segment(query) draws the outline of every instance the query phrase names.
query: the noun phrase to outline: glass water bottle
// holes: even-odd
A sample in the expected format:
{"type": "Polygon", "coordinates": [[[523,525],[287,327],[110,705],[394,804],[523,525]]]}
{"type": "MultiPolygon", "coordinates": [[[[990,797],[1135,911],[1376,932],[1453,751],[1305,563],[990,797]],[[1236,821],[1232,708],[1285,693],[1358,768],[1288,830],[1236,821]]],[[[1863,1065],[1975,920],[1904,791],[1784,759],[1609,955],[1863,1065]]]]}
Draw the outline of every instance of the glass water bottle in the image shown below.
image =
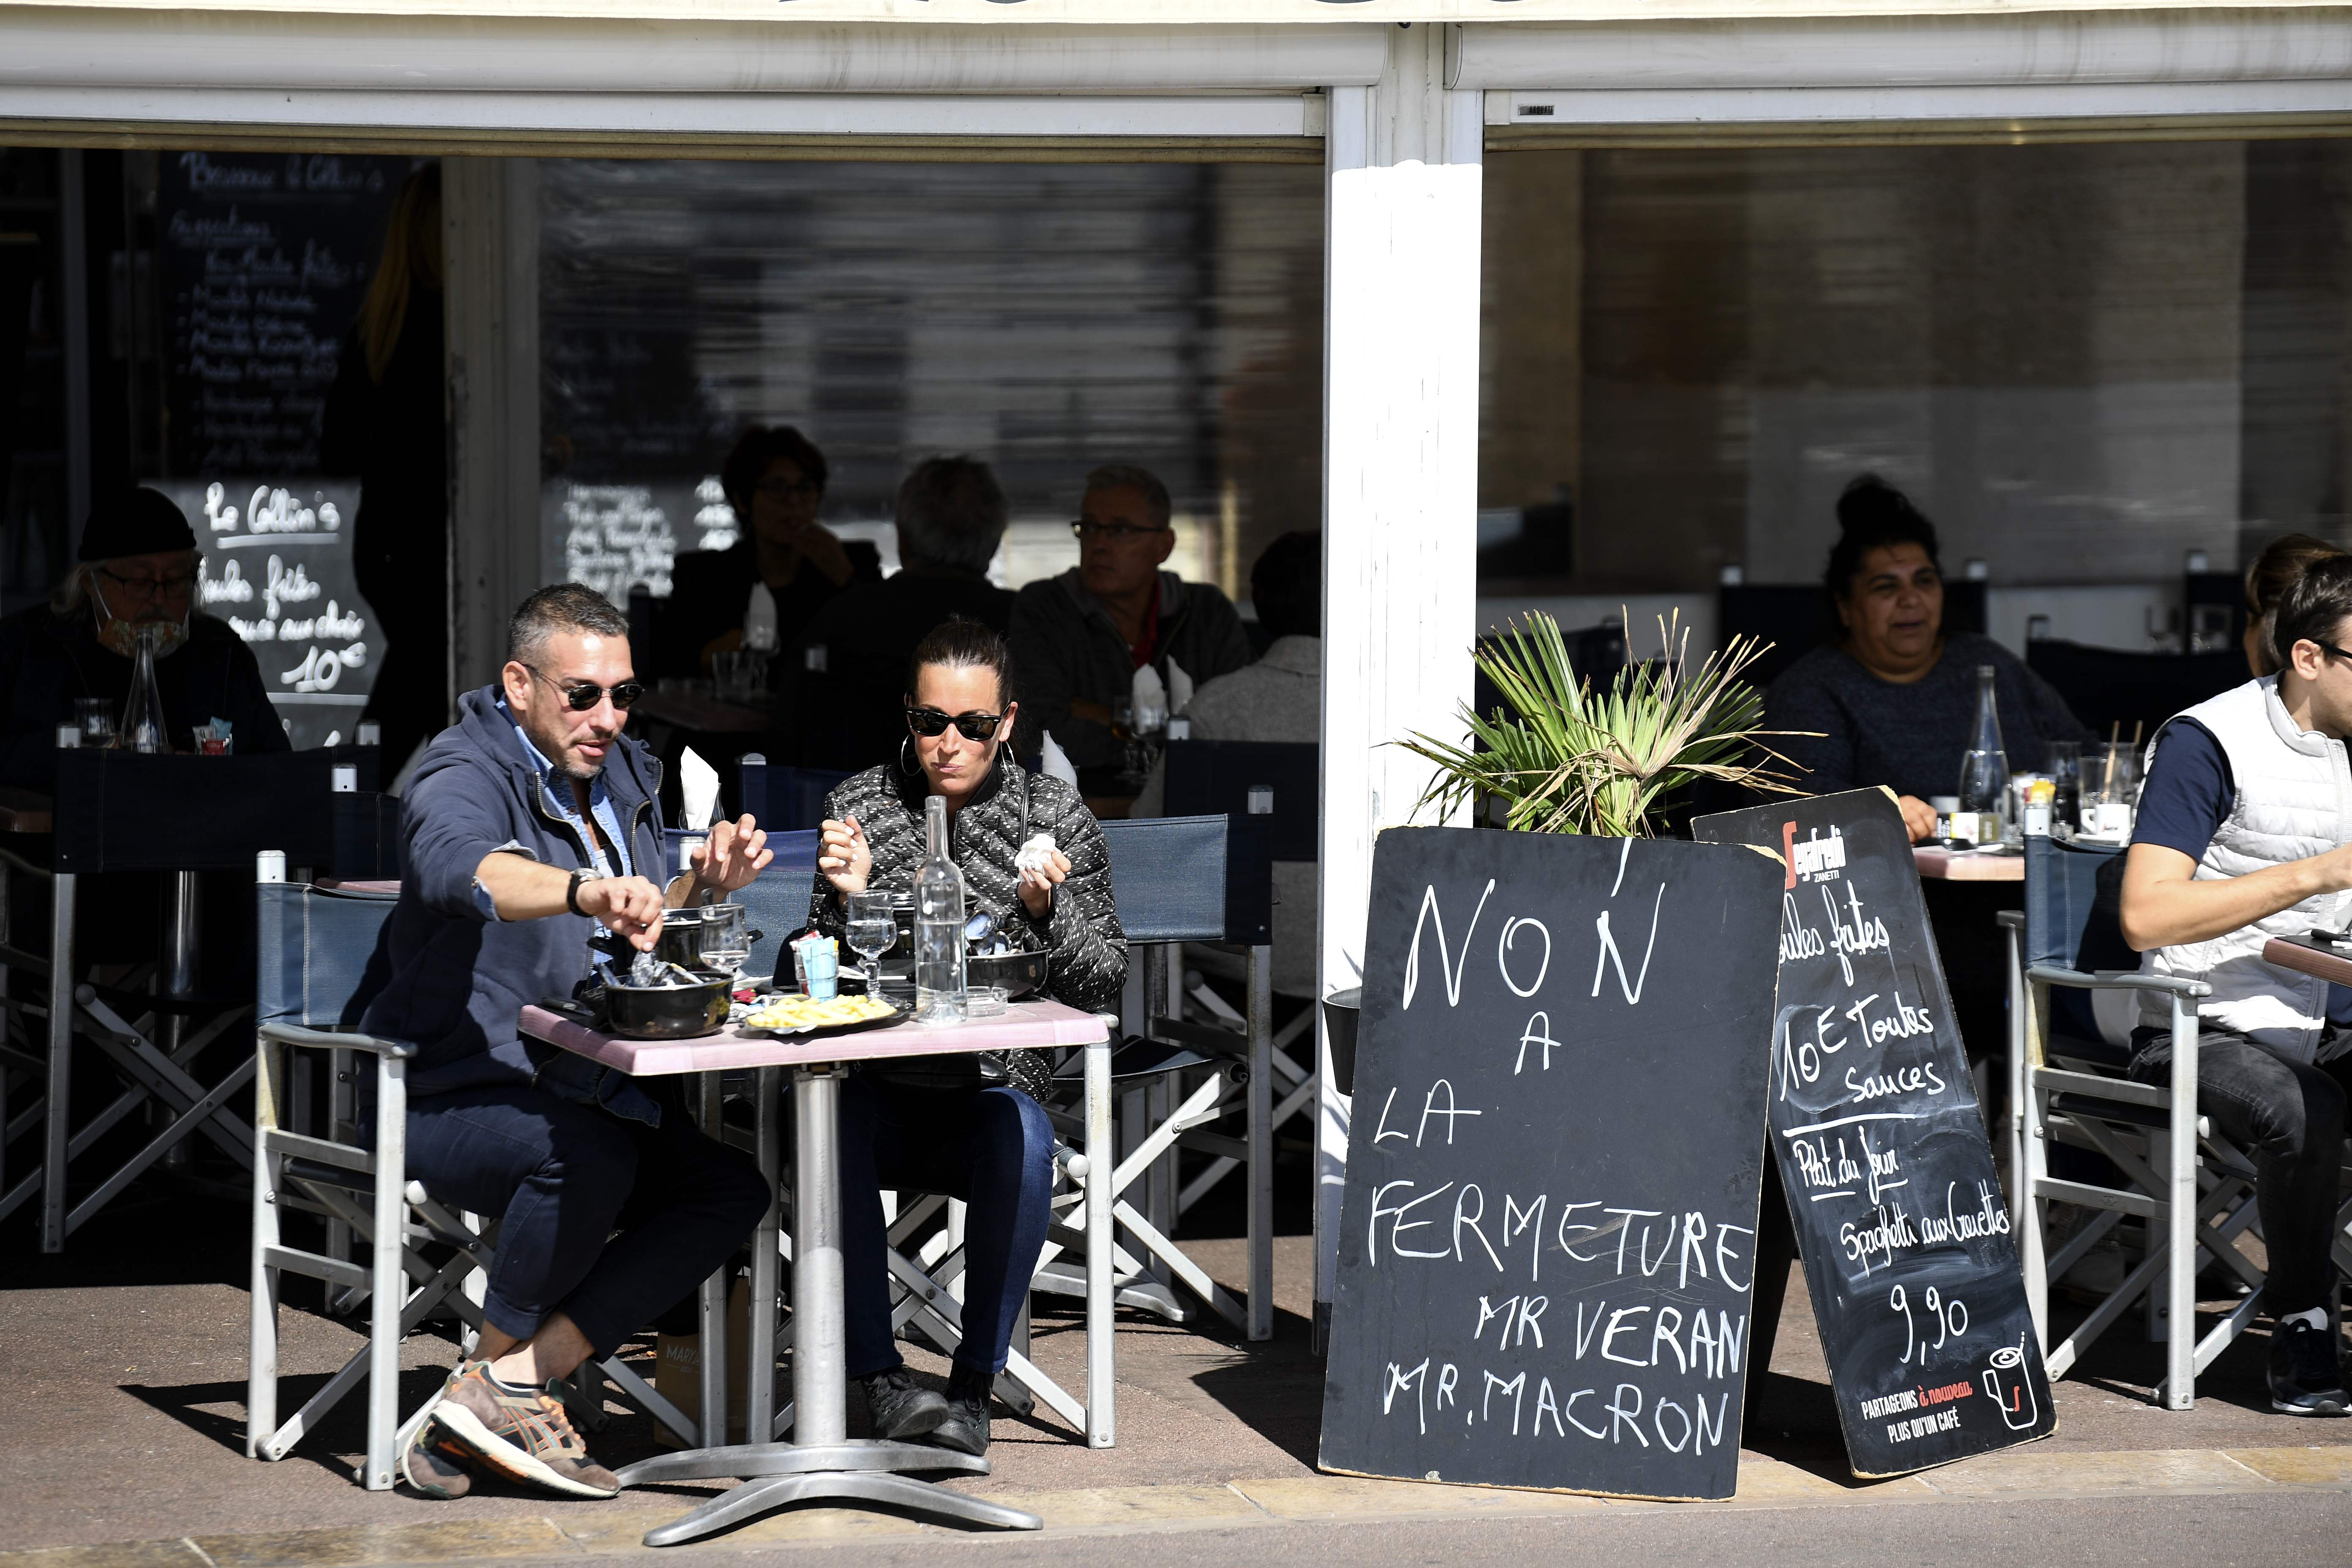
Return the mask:
{"type": "Polygon", "coordinates": [[[926,1023],[955,1023],[964,1018],[967,984],[964,946],[965,893],[963,879],[950,853],[947,804],[943,796],[932,795],[926,800],[927,858],[915,880],[916,1004],[918,1020],[926,1023]]]}
{"type": "Polygon", "coordinates": [[[170,743],[155,669],[155,646],[162,628],[150,624],[136,627],[134,666],[129,694],[117,732],[120,748],[145,753],[168,752],[170,743]]]}
{"type": "Polygon", "coordinates": [[[1997,711],[1995,666],[1978,666],[1979,695],[1969,750],[1964,753],[1958,787],[1958,809],[1955,836],[1984,843],[1997,842],[2003,835],[2004,805],[2008,793],[2010,772],[1997,711]]]}

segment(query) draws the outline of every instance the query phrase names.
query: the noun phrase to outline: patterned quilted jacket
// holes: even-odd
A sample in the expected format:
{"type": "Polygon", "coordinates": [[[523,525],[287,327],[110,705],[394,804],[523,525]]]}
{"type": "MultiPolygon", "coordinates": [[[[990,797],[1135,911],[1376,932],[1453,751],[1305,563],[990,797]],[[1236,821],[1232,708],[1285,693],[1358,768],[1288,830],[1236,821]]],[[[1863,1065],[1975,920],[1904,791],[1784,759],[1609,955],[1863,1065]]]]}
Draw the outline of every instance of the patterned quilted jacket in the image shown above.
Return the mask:
{"type": "MultiPolygon", "coordinates": [[[[1003,752],[990,775],[950,823],[950,851],[965,879],[969,908],[992,911],[1018,946],[1051,952],[1044,994],[1087,1012],[1117,1009],[1127,970],[1127,941],[1115,910],[1108,854],[1099,826],[1075,790],[1058,780],[1026,772],[1003,752]],[[1016,856],[1026,837],[1048,832],[1073,865],[1045,921],[1033,920],[1017,894],[1016,856]]],[[[910,892],[927,849],[923,817],[924,779],[887,764],[856,774],[827,795],[824,816],[835,821],[856,816],[871,843],[874,865],[868,887],[877,891],[910,892]]],[[[1042,1051],[1003,1052],[1003,1065],[1013,1082],[1040,1099],[1050,1086],[1052,1064],[1042,1051]]],[[[842,939],[846,917],[842,900],[820,874],[814,889],[809,924],[818,932],[842,939]]]]}

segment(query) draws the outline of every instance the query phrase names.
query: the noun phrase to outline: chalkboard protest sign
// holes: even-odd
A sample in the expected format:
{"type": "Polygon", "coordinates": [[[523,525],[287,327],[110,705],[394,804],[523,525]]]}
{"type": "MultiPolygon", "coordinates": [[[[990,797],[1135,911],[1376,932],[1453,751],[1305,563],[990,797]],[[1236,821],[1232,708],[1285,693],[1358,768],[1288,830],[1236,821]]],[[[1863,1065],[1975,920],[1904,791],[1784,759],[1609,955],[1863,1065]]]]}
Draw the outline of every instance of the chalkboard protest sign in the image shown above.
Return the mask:
{"type": "Polygon", "coordinates": [[[1779,864],[1740,847],[1436,828],[1397,828],[1377,838],[1364,967],[1365,983],[1319,1458],[1324,1469],[1357,1474],[1667,1499],[1727,1498],[1736,1486],[1773,1005],[1779,864]]]}
{"type": "Polygon", "coordinates": [[[1693,828],[1701,840],[1767,846],[1787,860],[1780,889],[1780,979],[1769,1107],[1770,1131],[1853,1471],[1864,1478],[1906,1473],[2041,1437],[2055,1429],[2048,1383],[2025,1297],[2013,1236],[1925,910],[1908,834],[1890,795],[1869,789],[1702,817],[1693,828]]]}

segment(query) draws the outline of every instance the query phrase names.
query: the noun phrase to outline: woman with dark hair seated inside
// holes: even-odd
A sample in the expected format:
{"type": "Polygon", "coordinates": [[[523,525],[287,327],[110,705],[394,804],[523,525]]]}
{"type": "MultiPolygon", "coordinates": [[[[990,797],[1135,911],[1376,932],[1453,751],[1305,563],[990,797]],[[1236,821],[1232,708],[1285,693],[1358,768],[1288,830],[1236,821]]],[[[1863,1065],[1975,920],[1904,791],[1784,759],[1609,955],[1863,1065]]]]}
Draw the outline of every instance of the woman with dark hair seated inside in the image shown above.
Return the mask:
{"type": "MultiPolygon", "coordinates": [[[[1876,785],[1894,790],[1913,839],[1934,837],[1937,815],[1925,797],[1956,794],[1978,707],[1979,666],[1994,668],[1997,709],[2009,765],[2018,772],[2044,769],[2051,742],[2092,738],[2055,689],[1993,638],[1946,629],[1936,528],[1902,492],[1873,475],[1849,484],[1837,505],[1842,535],[1830,554],[1825,584],[1844,634],[1838,643],[1805,654],[1773,681],[1766,695],[1766,729],[1821,733],[1774,735],[1769,742],[1797,765],[1800,786],[1822,795],[1876,785]]],[[[2020,906],[2019,883],[1937,880],[1922,884],[1960,1032],[1978,1080],[1979,1100],[1990,1116],[1996,1089],[1987,1066],[2001,1042],[2005,1014],[2005,958],[1996,914],[2020,906]]]]}
{"type": "Polygon", "coordinates": [[[791,647],[818,609],[853,583],[880,582],[880,557],[871,542],[844,542],[816,520],[829,479],[824,454],[795,427],[753,426],[744,430],[722,465],[720,483],[742,531],[735,544],[723,551],[697,551],[677,555],[672,567],[672,590],[656,620],[655,673],[692,678],[710,675],[716,654],[739,648],[753,582],[765,583],[776,604],[780,649],[791,647]]]}
{"type": "MultiPolygon", "coordinates": [[[[1042,1051],[1021,1050],[864,1066],[844,1087],[840,1115],[847,1373],[866,1389],[876,1438],[924,1441],[978,1456],[989,1444],[988,1391],[1003,1367],[1047,1227],[1055,1138],[1041,1100],[1051,1086],[1053,1064],[1042,1051]],[[968,1203],[961,1340],[944,1397],[913,1384],[893,1340],[881,1188],[946,1194],[968,1203]]],[[[866,890],[909,893],[927,857],[926,797],[946,800],[950,854],[965,879],[968,912],[989,912],[1019,947],[1050,953],[1044,994],[1089,1012],[1116,1006],[1127,973],[1127,942],[1114,907],[1108,860],[1099,826],[1072,786],[1022,768],[1010,745],[1018,716],[1006,641],[985,625],[957,619],[936,627],[913,651],[904,704],[905,738],[895,761],[852,776],[827,795],[810,922],[818,933],[843,937],[848,897],[866,890]],[[1042,868],[1020,868],[1023,844],[1048,833],[1055,846],[1042,868]]]]}
{"type": "Polygon", "coordinates": [[[1896,794],[1914,840],[1934,836],[1937,817],[1927,798],[1955,794],[1977,714],[1979,667],[1993,667],[1999,715],[2009,766],[2016,772],[2042,771],[2052,742],[2092,739],[2054,689],[1990,637],[1945,629],[1943,588],[1935,525],[1900,491],[1872,474],[1850,483],[1837,503],[1841,534],[1830,555],[1824,582],[1843,632],[1838,642],[1805,654],[1772,682],[1766,695],[1766,729],[1787,732],[1770,742],[1799,768],[1798,784],[1819,795],[1883,784],[1896,794]]]}

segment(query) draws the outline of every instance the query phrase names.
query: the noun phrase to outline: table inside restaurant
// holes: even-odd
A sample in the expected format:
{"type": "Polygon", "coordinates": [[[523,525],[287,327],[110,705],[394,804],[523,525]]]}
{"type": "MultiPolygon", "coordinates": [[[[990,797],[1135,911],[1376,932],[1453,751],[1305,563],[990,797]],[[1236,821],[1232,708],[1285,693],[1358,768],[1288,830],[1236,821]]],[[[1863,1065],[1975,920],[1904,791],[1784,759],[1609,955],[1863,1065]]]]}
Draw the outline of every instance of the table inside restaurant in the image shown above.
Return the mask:
{"type": "MultiPolygon", "coordinates": [[[[915,1479],[903,1471],[990,1471],[988,1460],[924,1445],[847,1439],[838,1132],[838,1093],[850,1062],[984,1050],[1085,1047],[1087,1080],[1086,1214],[1090,1253],[1108,1256],[1114,1164],[1109,1116],[1109,1036],[1100,1018],[1057,1003],[1013,1003],[1003,1016],[941,1026],[913,1024],[809,1038],[779,1037],[731,1026],[684,1041],[632,1040],[601,1033],[541,1007],[524,1007],[519,1019],[521,1033],[633,1076],[752,1071],[755,1156],[772,1189],[780,1174],[780,1086],[789,1071],[794,1107],[793,1441],[772,1442],[780,1205],[772,1205],[752,1238],[746,1444],[704,1447],[642,1461],[619,1474],[624,1486],[732,1477],[745,1483],[645,1535],[648,1547],[692,1541],[791,1503],[816,1500],[880,1504],[994,1528],[1039,1529],[1038,1517],[915,1479]]],[[[1088,1269],[1087,1352],[1088,1415],[1110,1406],[1108,1272],[1088,1269]]],[[[706,1442],[724,1443],[722,1354],[706,1342],[702,1424],[706,1442]]],[[[716,1079],[708,1078],[705,1119],[715,1127],[716,1079]]]]}
{"type": "Polygon", "coordinates": [[[2024,879],[2024,856],[1988,850],[1954,849],[1939,845],[1914,845],[1913,852],[1919,875],[1924,879],[1954,881],[2021,882],[2024,879]]]}

